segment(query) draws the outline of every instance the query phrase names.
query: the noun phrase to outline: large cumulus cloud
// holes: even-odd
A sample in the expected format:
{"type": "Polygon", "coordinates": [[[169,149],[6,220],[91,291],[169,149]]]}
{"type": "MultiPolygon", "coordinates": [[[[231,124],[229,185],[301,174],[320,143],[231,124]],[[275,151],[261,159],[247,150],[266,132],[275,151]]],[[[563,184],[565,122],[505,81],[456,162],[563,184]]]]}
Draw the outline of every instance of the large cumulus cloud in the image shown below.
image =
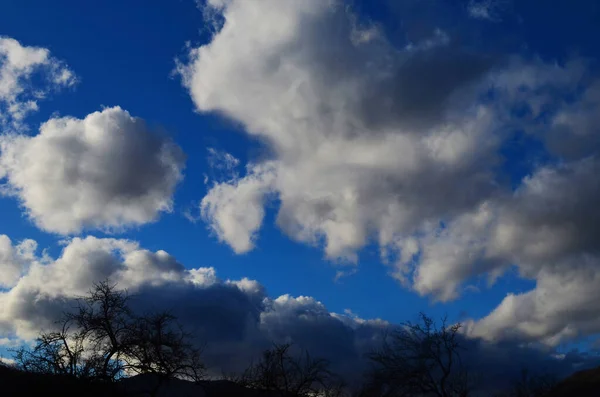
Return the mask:
{"type": "Polygon", "coordinates": [[[587,335],[597,334],[600,330],[597,286],[600,274],[598,228],[600,217],[596,204],[600,196],[600,186],[598,181],[599,159],[595,155],[576,161],[538,168],[533,174],[524,178],[521,185],[512,194],[490,200],[471,212],[454,219],[443,227],[431,228],[418,239],[407,239],[406,243],[413,243],[419,262],[408,261],[403,264],[412,270],[416,289],[422,293],[436,293],[442,298],[452,298],[458,295],[460,283],[472,275],[487,275],[489,282],[516,263],[520,276],[537,281],[535,289],[522,294],[509,294],[495,310],[479,321],[470,323],[469,331],[476,335],[495,340],[520,338],[530,341],[540,340],[552,345],[587,335]]]}
{"type": "Polygon", "coordinates": [[[58,259],[37,255],[33,242],[29,240],[14,244],[4,235],[0,239],[8,252],[23,252],[20,256],[14,255],[12,259],[2,257],[0,264],[2,272],[9,267],[22,268],[21,275],[0,293],[0,338],[9,341],[34,339],[41,329],[51,329],[62,311],[73,308],[73,299],[86,293],[94,283],[108,278],[133,295],[133,305],[140,312],[169,309],[206,347],[204,357],[214,373],[240,371],[260,354],[261,350],[270,347],[272,342],[292,342],[332,360],[336,368],[347,372],[358,369],[363,354],[380,340],[381,331],[387,324],[382,321],[369,321],[331,313],[319,302],[313,298],[284,296],[272,299],[257,281],[247,279],[235,280],[220,280],[212,268],[187,269],[173,257],[164,251],[151,252],[142,248],[135,241],[89,237],[67,240],[58,259]],[[346,359],[354,359],[346,365],[346,359]]]}
{"type": "Polygon", "coordinates": [[[60,61],[51,56],[48,49],[23,45],[13,38],[0,36],[0,129],[5,130],[12,130],[24,128],[23,120],[31,112],[37,110],[39,101],[52,91],[60,88],[74,85],[76,81],[74,74],[69,68],[60,61]],[[43,84],[33,84],[34,79],[41,80],[43,84]]]}
{"type": "MultiPolygon", "coordinates": [[[[278,1],[208,0],[206,7],[223,18],[211,41],[190,51],[189,60],[178,67],[198,111],[219,113],[242,124],[247,133],[266,143],[271,157],[247,167],[247,175],[216,183],[201,202],[202,214],[216,235],[240,254],[253,248],[264,217],[264,204],[272,197],[280,203],[276,224],[293,239],[322,247],[329,259],[356,262],[361,248],[375,241],[395,277],[410,289],[444,302],[458,297],[468,281],[484,279],[488,285],[516,264],[520,275],[537,281],[536,289],[520,296],[511,295],[488,317],[471,325],[470,332],[492,339],[507,337],[505,329],[526,339],[539,339],[552,344],[578,335],[600,333],[600,324],[589,320],[600,313],[597,299],[588,299],[576,288],[591,289],[598,275],[598,187],[598,80],[585,60],[575,58],[561,63],[532,56],[491,53],[479,41],[460,38],[425,22],[415,40],[402,42],[388,40],[378,25],[360,19],[340,1],[278,1]]],[[[464,14],[489,19],[490,2],[471,2],[464,14]],[[474,7],[486,5],[487,14],[473,15],[474,7]]]]}
{"type": "Polygon", "coordinates": [[[324,240],[327,256],[354,260],[356,251],[367,243],[371,232],[377,233],[382,245],[388,244],[396,231],[411,228],[419,219],[472,204],[477,195],[493,188],[482,165],[495,161],[485,150],[495,146],[495,137],[481,134],[494,129],[495,115],[484,106],[468,106],[461,113],[446,109],[445,103],[463,109],[463,98],[491,65],[489,59],[454,49],[443,32],[433,31],[428,39],[399,52],[390,46],[375,27],[359,25],[338,2],[227,2],[224,10],[225,24],[210,44],[192,51],[190,64],[181,67],[185,82],[200,110],[221,112],[244,123],[248,132],[267,140],[276,158],[267,168],[263,163],[250,168],[246,178],[215,186],[202,204],[203,208],[217,208],[206,212],[211,226],[238,252],[250,249],[253,245],[247,243],[260,225],[262,214],[256,210],[251,222],[241,222],[221,204],[243,195],[253,203],[275,190],[282,201],[277,223],[293,238],[313,244],[324,240]],[[251,29],[256,14],[263,22],[265,29],[251,29]],[[448,195],[443,198],[432,193],[445,184],[448,195]],[[239,223],[235,233],[226,233],[234,223],[239,223]],[[402,201],[389,198],[401,196],[402,201]]]}
{"type": "Polygon", "coordinates": [[[44,230],[64,234],[75,234],[87,229],[105,229],[116,230],[157,220],[159,213],[171,210],[174,189],[182,177],[184,155],[180,148],[169,139],[152,129],[141,119],[134,117],[118,106],[87,115],[83,120],[70,117],[53,118],[43,124],[37,135],[11,134],[0,136],[0,180],[4,193],[16,197],[37,226],[44,230]]]}

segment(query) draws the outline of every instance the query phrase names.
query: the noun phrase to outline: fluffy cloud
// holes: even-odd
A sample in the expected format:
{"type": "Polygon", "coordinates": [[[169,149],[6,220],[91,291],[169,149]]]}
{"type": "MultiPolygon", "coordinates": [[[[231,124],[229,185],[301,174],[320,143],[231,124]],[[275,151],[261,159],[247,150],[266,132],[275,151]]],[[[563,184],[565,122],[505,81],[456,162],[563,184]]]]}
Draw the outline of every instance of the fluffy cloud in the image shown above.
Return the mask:
{"type": "Polygon", "coordinates": [[[275,191],[282,201],[277,224],[293,238],[310,243],[323,241],[329,258],[355,260],[356,251],[367,243],[370,233],[377,233],[383,245],[389,243],[396,231],[410,229],[423,218],[471,205],[478,200],[478,195],[493,188],[482,165],[495,160],[488,153],[497,143],[487,132],[494,129],[494,114],[484,106],[464,106],[463,99],[490,66],[489,59],[453,49],[442,32],[432,31],[430,38],[398,52],[368,26],[360,26],[344,8],[335,2],[232,2],[222,3],[225,23],[211,43],[192,51],[190,63],[180,70],[198,108],[203,111],[219,111],[245,124],[248,132],[268,141],[275,155],[274,161],[249,167],[248,176],[226,184],[219,184],[204,198],[212,208],[227,207],[227,203],[244,198],[252,210],[251,220],[240,221],[237,215],[225,215],[225,211],[206,211],[207,219],[219,237],[240,252],[251,248],[250,239],[260,225],[263,213],[254,209],[269,191],[275,191]],[[265,29],[251,29],[256,17],[263,21],[265,29]],[[432,194],[441,187],[446,186],[447,196],[432,194]],[[389,197],[403,197],[402,202],[389,197]],[[269,172],[262,170],[268,164],[269,172]]]}
{"type": "Polygon", "coordinates": [[[25,240],[14,246],[9,237],[5,235],[0,235],[0,288],[11,288],[19,280],[21,276],[26,270],[28,262],[34,258],[34,253],[37,248],[36,242],[32,240],[25,240]]]}
{"type": "Polygon", "coordinates": [[[597,314],[600,310],[596,285],[600,279],[600,242],[598,238],[600,217],[597,205],[600,194],[600,186],[597,175],[600,170],[598,156],[594,156],[560,166],[540,168],[533,176],[526,179],[511,201],[504,207],[493,227],[489,247],[505,258],[510,258],[518,264],[521,275],[537,280],[536,288],[524,294],[507,296],[499,306],[485,318],[473,324],[473,333],[495,339],[507,336],[543,340],[550,344],[557,344],[564,340],[600,332],[600,324],[597,320],[597,314]]]}
{"type": "MultiPolygon", "coordinates": [[[[209,13],[222,16],[222,23],[209,42],[190,51],[188,62],[178,67],[198,111],[217,112],[242,124],[247,133],[265,142],[272,157],[247,167],[247,175],[216,183],[201,202],[202,215],[219,239],[240,253],[253,249],[264,215],[264,204],[272,197],[280,203],[276,224],[296,241],[323,246],[328,259],[357,262],[360,249],[373,242],[379,245],[383,260],[390,265],[394,277],[417,292],[444,301],[458,298],[467,282],[485,278],[490,284],[515,264],[521,276],[538,281],[536,289],[521,296],[508,296],[494,313],[469,327],[474,334],[497,339],[513,328],[524,339],[539,338],[551,344],[579,334],[600,333],[600,326],[585,319],[600,310],[593,299],[585,299],[575,293],[575,286],[594,282],[598,270],[598,197],[599,101],[598,81],[580,58],[561,64],[544,61],[533,56],[490,56],[478,45],[460,45],[450,34],[434,27],[414,40],[401,44],[389,42],[377,26],[361,21],[340,1],[208,1],[209,13]],[[515,327],[519,319],[535,319],[537,326],[515,327]],[[575,305],[566,313],[558,306],[567,301],[575,305]]],[[[501,2],[470,2],[471,16],[490,19],[501,2]]]]}
{"type": "Polygon", "coordinates": [[[597,286],[600,281],[598,269],[600,262],[598,257],[582,256],[571,260],[551,264],[562,268],[558,271],[542,269],[536,277],[536,289],[520,294],[509,294],[489,315],[478,321],[470,323],[468,328],[470,335],[483,337],[494,341],[501,340],[525,340],[529,342],[541,341],[554,347],[565,340],[573,340],[584,335],[597,334],[600,327],[597,314],[599,309],[598,302],[600,298],[597,286]]]}
{"type": "Polygon", "coordinates": [[[254,246],[257,232],[261,225],[265,213],[264,204],[266,198],[272,190],[272,184],[275,177],[275,168],[269,163],[254,167],[249,167],[250,171],[248,175],[243,178],[235,177],[228,181],[215,184],[200,203],[202,218],[209,223],[212,231],[218,236],[219,240],[228,242],[236,253],[244,253],[250,251],[254,246]]]}
{"type": "Polygon", "coordinates": [[[600,310],[596,285],[600,277],[599,232],[600,213],[596,204],[600,196],[600,186],[598,182],[599,160],[596,155],[559,165],[539,167],[533,175],[527,177],[513,194],[487,202],[477,209],[454,219],[442,227],[432,228],[419,239],[406,239],[405,244],[414,243],[413,252],[419,259],[408,258],[400,268],[412,271],[415,289],[422,294],[433,293],[444,299],[451,299],[459,293],[461,283],[473,275],[487,275],[491,281],[515,263],[521,276],[536,280],[536,288],[520,295],[509,294],[495,310],[483,319],[471,323],[469,329],[472,334],[494,340],[519,338],[531,341],[540,340],[552,345],[586,335],[600,332],[597,314],[600,310]]]}
{"type": "Polygon", "coordinates": [[[0,179],[6,179],[2,190],[8,194],[17,197],[29,216],[41,229],[62,234],[71,234],[94,228],[117,229],[143,224],[155,220],[160,212],[172,210],[172,193],[182,177],[184,156],[180,148],[168,139],[151,130],[142,119],[133,117],[118,106],[90,114],[83,119],[65,117],[51,119],[42,125],[38,135],[30,136],[13,134],[0,136],[0,179]]]}
{"type": "MultiPolygon", "coordinates": [[[[0,293],[0,338],[27,340],[36,337],[41,328],[51,328],[60,313],[73,307],[73,299],[87,292],[93,283],[107,278],[134,294],[133,303],[140,311],[167,309],[172,311],[202,342],[206,342],[205,358],[216,372],[240,370],[274,341],[294,343],[333,360],[337,367],[348,371],[356,370],[363,353],[377,342],[385,322],[361,320],[331,313],[319,302],[312,298],[283,296],[275,299],[269,298],[261,284],[252,280],[219,280],[212,268],[187,269],[169,254],[163,251],[153,252],[143,249],[134,241],[88,237],[68,240],[58,258],[39,258],[32,249],[18,261],[26,260],[25,264],[18,262],[11,265],[25,265],[26,270],[11,287],[0,293]],[[353,368],[344,365],[344,359],[350,357],[356,360],[353,368]]],[[[24,245],[11,246],[9,241],[8,248],[16,252],[24,245]]]]}
{"type": "Polygon", "coordinates": [[[22,127],[22,122],[28,113],[37,110],[38,106],[37,102],[53,90],[74,85],[76,81],[74,73],[60,61],[50,56],[50,52],[46,48],[24,46],[14,39],[0,36],[0,127],[10,130],[22,127]],[[44,82],[41,86],[32,84],[32,78],[41,76],[44,82]]]}

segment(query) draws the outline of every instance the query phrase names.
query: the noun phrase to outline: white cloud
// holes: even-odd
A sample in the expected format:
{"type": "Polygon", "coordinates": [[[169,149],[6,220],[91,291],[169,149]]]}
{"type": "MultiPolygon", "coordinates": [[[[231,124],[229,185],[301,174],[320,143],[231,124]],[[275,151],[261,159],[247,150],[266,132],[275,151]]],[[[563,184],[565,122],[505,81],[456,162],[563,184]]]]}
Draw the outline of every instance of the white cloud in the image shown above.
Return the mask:
{"type": "Polygon", "coordinates": [[[42,125],[37,136],[15,135],[0,136],[0,177],[5,179],[4,192],[17,197],[29,216],[41,229],[62,234],[75,234],[87,229],[106,229],[115,230],[147,223],[157,219],[160,212],[170,211],[172,207],[172,195],[177,184],[182,178],[184,156],[180,148],[168,139],[151,130],[142,119],[132,117],[127,111],[114,107],[90,114],[83,119],[78,119],[67,117],[51,119],[42,125]]]}
{"type": "Polygon", "coordinates": [[[600,308],[598,301],[597,285],[600,279],[600,244],[598,229],[600,214],[597,204],[600,193],[600,185],[597,176],[600,171],[599,160],[594,156],[560,166],[542,168],[524,181],[523,186],[516,191],[514,197],[504,205],[489,237],[489,247],[508,263],[517,263],[522,276],[536,280],[536,288],[526,293],[517,295],[509,294],[492,313],[471,325],[471,333],[495,340],[506,337],[537,338],[554,345],[570,339],[600,332],[600,322],[596,321],[600,308]]]}
{"type": "Polygon", "coordinates": [[[34,259],[34,253],[37,248],[36,242],[32,240],[24,240],[15,246],[7,235],[0,235],[0,288],[11,288],[20,278],[23,273],[27,271],[27,264],[34,259]]]}
{"type": "Polygon", "coordinates": [[[275,177],[273,167],[269,164],[265,164],[258,167],[252,167],[249,174],[243,178],[235,178],[231,181],[215,184],[200,204],[202,217],[210,223],[211,230],[216,234],[220,241],[228,242],[236,253],[243,253],[253,249],[257,231],[260,227],[264,216],[264,202],[271,189],[272,181],[275,177]]]}
{"type": "Polygon", "coordinates": [[[16,40],[8,37],[0,36],[0,127],[10,130],[23,128],[22,123],[27,114],[38,109],[38,101],[53,90],[74,85],[76,80],[73,72],[60,61],[50,56],[50,52],[46,48],[24,46],[16,40]],[[32,78],[39,75],[43,77],[44,83],[40,86],[32,84],[32,78]]]}
{"type": "MultiPolygon", "coordinates": [[[[495,139],[488,132],[493,129],[494,115],[483,106],[469,106],[459,113],[452,112],[447,118],[440,104],[453,98],[457,106],[462,105],[463,86],[478,80],[489,65],[487,61],[447,48],[447,39],[434,45],[423,45],[398,53],[380,35],[359,43],[352,39],[359,28],[353,16],[336,2],[307,1],[303,2],[231,2],[221,4],[226,23],[210,44],[191,51],[191,63],[179,68],[199,110],[220,112],[243,123],[249,132],[267,140],[277,159],[270,163],[269,184],[282,201],[277,223],[290,237],[313,244],[324,240],[327,257],[356,261],[356,251],[366,244],[371,233],[378,233],[385,244],[397,230],[411,229],[420,218],[435,215],[440,207],[462,207],[478,200],[468,193],[490,190],[489,184],[478,170],[483,164],[494,159],[483,149],[495,147],[495,139]],[[454,189],[454,182],[464,186],[466,193],[453,193],[428,208],[420,202],[441,184],[454,189]],[[389,199],[394,196],[406,198],[403,203],[389,199]],[[253,29],[257,17],[263,29],[253,29]],[[444,119],[443,125],[433,128],[436,120],[444,119]],[[447,70],[438,74],[437,67],[447,70]]],[[[245,198],[252,220],[234,221],[238,216],[225,216],[219,211],[206,212],[207,219],[220,238],[230,244],[236,252],[245,252],[253,246],[252,239],[263,216],[259,207],[265,188],[253,166],[249,168],[248,177],[216,185],[204,200],[214,207],[225,207],[236,196],[236,207],[245,214],[245,198]]]]}
{"type": "Polygon", "coordinates": [[[396,249],[401,253],[394,266],[394,271],[393,275],[406,285],[410,286],[421,295],[433,295],[437,300],[446,301],[457,298],[462,291],[464,281],[476,275],[487,274],[497,267],[501,270],[505,263],[496,259],[488,250],[488,243],[489,229],[496,216],[494,208],[488,203],[484,203],[471,213],[465,213],[457,217],[447,226],[432,225],[427,229],[423,229],[419,238],[410,237],[396,241],[396,249]],[[420,256],[417,261],[414,256],[420,256]]]}
{"type": "MultiPolygon", "coordinates": [[[[593,264],[598,253],[598,212],[593,204],[600,197],[596,175],[598,170],[598,84],[589,73],[586,63],[578,59],[562,64],[517,56],[491,58],[463,48],[446,32],[436,28],[400,49],[393,46],[381,32],[359,35],[365,28],[341,1],[209,1],[223,22],[207,44],[191,50],[189,62],[178,67],[198,111],[217,112],[243,125],[248,134],[258,138],[270,149],[271,157],[247,168],[247,175],[215,184],[202,201],[203,216],[217,236],[240,254],[254,248],[269,195],[279,203],[277,225],[294,240],[323,246],[327,258],[356,264],[361,248],[376,241],[395,278],[419,293],[444,301],[458,298],[468,282],[484,277],[489,285],[514,264],[522,277],[538,280],[537,290],[552,307],[564,297],[543,293],[546,284],[569,273],[567,264],[581,259],[593,264]],[[504,161],[523,163],[526,169],[514,192],[504,161]],[[521,154],[506,156],[520,134],[535,143],[521,154]],[[532,148],[540,146],[548,160],[538,158],[532,148]]],[[[522,337],[535,335],[549,342],[580,332],[594,333],[600,330],[577,317],[564,315],[540,325],[542,331],[525,328],[522,337]]],[[[504,2],[470,2],[470,11],[475,17],[495,18],[504,2]]],[[[590,300],[577,300],[573,313],[600,313],[590,300]]],[[[479,335],[500,333],[505,326],[491,317],[479,335]]],[[[532,319],[550,319],[548,315],[537,316],[539,304],[530,306],[532,319]]],[[[518,307],[506,302],[505,313],[518,307]]]]}
{"type": "Polygon", "coordinates": [[[494,341],[506,339],[526,340],[532,342],[540,341],[554,347],[567,340],[573,340],[579,337],[598,333],[600,326],[597,314],[600,309],[598,302],[600,298],[597,286],[600,281],[600,275],[598,271],[600,260],[598,256],[583,255],[559,262],[554,262],[540,271],[536,277],[536,286],[533,290],[520,294],[510,294],[505,297],[499,306],[481,320],[469,322],[468,327],[469,334],[494,341]],[[551,266],[559,268],[554,270],[551,266]]]}
{"type": "MultiPolygon", "coordinates": [[[[509,294],[496,309],[479,321],[471,321],[468,328],[471,335],[493,340],[516,338],[556,345],[564,341],[600,332],[600,322],[595,320],[600,310],[596,285],[600,277],[600,241],[598,237],[599,212],[596,204],[600,195],[600,187],[597,176],[600,171],[598,158],[588,157],[575,162],[554,166],[541,167],[532,175],[525,178],[521,186],[512,195],[497,198],[472,212],[454,219],[442,228],[431,228],[418,242],[414,253],[420,255],[420,261],[410,269],[414,289],[423,294],[432,293],[442,300],[453,299],[459,292],[463,282],[474,275],[485,275],[492,281],[512,265],[517,265],[520,276],[536,281],[536,288],[521,294],[509,294]]],[[[403,266],[411,266],[407,260],[403,266]]]]}
{"type": "Polygon", "coordinates": [[[0,357],[0,363],[11,366],[16,364],[16,361],[13,359],[6,358],[2,357],[0,357]]]}

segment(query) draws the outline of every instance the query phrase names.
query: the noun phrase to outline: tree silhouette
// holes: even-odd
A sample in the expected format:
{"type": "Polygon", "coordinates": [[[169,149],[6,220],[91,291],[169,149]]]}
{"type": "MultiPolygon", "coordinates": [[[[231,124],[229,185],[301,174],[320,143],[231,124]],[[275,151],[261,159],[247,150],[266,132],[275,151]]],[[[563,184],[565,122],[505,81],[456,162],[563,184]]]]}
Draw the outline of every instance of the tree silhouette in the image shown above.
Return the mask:
{"type": "Polygon", "coordinates": [[[64,313],[60,321],[59,331],[43,332],[37,339],[33,349],[22,348],[17,351],[15,356],[18,367],[23,370],[36,373],[69,375],[73,377],[107,381],[114,381],[126,375],[151,373],[159,377],[159,387],[165,379],[178,378],[198,380],[204,375],[204,369],[200,355],[201,351],[193,344],[191,336],[183,330],[172,315],[167,312],[136,316],[130,308],[130,296],[107,280],[94,285],[87,295],[78,299],[75,311],[64,313]]]}
{"type": "Polygon", "coordinates": [[[83,344],[83,339],[79,333],[69,333],[69,322],[64,322],[61,330],[51,332],[43,333],[36,339],[36,343],[33,349],[22,348],[16,351],[15,360],[20,368],[28,372],[75,376],[76,377],[88,377],[93,372],[82,356],[84,351],[83,344]]]}
{"type": "Polygon", "coordinates": [[[462,348],[458,334],[461,324],[448,325],[445,317],[439,327],[431,318],[421,313],[418,323],[407,322],[387,335],[381,348],[368,355],[373,367],[367,378],[367,385],[361,394],[365,396],[386,396],[390,397],[419,395],[445,397],[465,397],[469,395],[471,384],[468,372],[461,361],[460,352],[462,348]]]}
{"type": "Polygon", "coordinates": [[[135,373],[152,373],[164,379],[178,378],[197,382],[203,378],[205,368],[201,360],[201,349],[193,345],[191,335],[183,330],[180,324],[176,324],[176,317],[166,312],[137,317],[130,333],[126,351],[128,365],[127,369],[135,373]]]}
{"type": "Polygon", "coordinates": [[[509,391],[502,393],[497,393],[495,397],[543,397],[547,395],[555,388],[558,383],[558,379],[553,375],[549,373],[541,373],[535,374],[524,368],[521,372],[521,377],[515,381],[509,391]]]}
{"type": "Polygon", "coordinates": [[[96,376],[105,380],[113,380],[122,374],[126,364],[125,358],[128,347],[134,316],[129,306],[130,296],[124,291],[117,290],[115,285],[106,280],[94,285],[87,296],[78,299],[77,311],[65,314],[66,322],[73,325],[76,333],[84,342],[88,361],[92,362],[91,366],[95,368],[96,376]]]}

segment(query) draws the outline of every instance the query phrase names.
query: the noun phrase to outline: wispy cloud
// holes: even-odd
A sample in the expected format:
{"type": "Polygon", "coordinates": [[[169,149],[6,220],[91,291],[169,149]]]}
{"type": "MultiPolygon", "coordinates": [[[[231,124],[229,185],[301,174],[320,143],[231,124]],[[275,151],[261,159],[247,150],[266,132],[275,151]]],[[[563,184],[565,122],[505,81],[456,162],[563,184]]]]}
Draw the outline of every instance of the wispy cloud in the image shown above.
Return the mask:
{"type": "Polygon", "coordinates": [[[25,128],[24,120],[28,114],[38,109],[38,101],[53,91],[66,87],[70,87],[76,84],[77,80],[74,73],[61,61],[51,56],[49,50],[40,47],[24,46],[16,40],[8,37],[0,36],[0,129],[13,131],[25,128]],[[43,83],[34,85],[32,78],[41,75],[43,83]]]}

